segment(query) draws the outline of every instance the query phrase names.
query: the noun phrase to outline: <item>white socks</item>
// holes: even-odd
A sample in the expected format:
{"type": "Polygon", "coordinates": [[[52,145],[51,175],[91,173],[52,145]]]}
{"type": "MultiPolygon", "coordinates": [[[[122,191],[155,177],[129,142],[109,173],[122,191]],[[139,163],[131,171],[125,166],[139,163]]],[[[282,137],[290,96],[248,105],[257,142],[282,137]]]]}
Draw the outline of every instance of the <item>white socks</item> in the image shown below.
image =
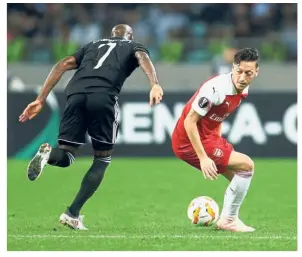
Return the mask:
{"type": "Polygon", "coordinates": [[[243,171],[241,172],[236,172],[232,180],[226,190],[222,212],[222,216],[228,219],[233,219],[237,217],[238,217],[239,210],[242,203],[246,195],[250,185],[252,177],[254,172],[252,171],[243,171]]]}

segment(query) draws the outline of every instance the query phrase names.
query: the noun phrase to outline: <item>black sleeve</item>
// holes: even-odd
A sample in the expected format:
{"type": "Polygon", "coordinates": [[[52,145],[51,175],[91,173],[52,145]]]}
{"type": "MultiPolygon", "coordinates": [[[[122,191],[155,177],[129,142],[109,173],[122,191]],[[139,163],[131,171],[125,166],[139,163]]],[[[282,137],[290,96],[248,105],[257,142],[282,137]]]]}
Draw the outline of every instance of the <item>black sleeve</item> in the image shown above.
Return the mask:
{"type": "Polygon", "coordinates": [[[89,44],[87,44],[83,46],[79,49],[73,54],[71,55],[74,56],[76,59],[76,61],[77,63],[79,67],[84,56],[85,52],[88,47],[89,44]]]}
{"type": "Polygon", "coordinates": [[[135,52],[138,51],[142,51],[146,53],[150,56],[150,53],[149,52],[145,46],[139,43],[135,43],[134,46],[133,51],[133,55],[135,55],[135,52]]]}

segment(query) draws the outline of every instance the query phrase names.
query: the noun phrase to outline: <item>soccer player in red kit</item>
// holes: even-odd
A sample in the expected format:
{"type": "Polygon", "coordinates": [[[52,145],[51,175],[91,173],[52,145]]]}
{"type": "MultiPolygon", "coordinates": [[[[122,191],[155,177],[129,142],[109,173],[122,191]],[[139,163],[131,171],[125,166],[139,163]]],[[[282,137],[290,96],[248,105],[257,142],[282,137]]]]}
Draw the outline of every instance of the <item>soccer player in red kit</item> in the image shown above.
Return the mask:
{"type": "Polygon", "coordinates": [[[250,48],[245,48],[240,50],[235,54],[231,73],[219,75],[206,81],[201,86],[185,106],[173,132],[172,139],[172,147],[174,152],[177,157],[203,172],[204,177],[211,180],[216,179],[219,173],[227,178],[230,182],[224,197],[224,202],[221,215],[216,225],[218,229],[239,232],[252,232],[256,229],[246,225],[239,219],[238,215],[240,207],[248,191],[254,171],[254,164],[250,157],[242,153],[236,152],[233,147],[226,139],[221,136],[221,126],[224,119],[230,114],[235,111],[242,101],[247,97],[250,84],[258,75],[259,67],[258,68],[259,53],[256,49],[250,48]]]}

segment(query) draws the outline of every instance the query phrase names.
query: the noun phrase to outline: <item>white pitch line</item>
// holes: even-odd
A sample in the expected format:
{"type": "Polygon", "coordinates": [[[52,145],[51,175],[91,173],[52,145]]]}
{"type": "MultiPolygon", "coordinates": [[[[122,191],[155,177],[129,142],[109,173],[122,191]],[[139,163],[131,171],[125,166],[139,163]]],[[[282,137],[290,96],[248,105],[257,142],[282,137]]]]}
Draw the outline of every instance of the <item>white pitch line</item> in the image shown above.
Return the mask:
{"type": "Polygon", "coordinates": [[[30,238],[34,239],[37,238],[79,238],[102,239],[156,239],[176,239],[181,238],[186,239],[184,238],[197,239],[243,239],[241,238],[260,240],[296,240],[296,236],[291,237],[283,236],[255,236],[249,235],[251,236],[246,237],[231,235],[224,235],[226,236],[220,235],[57,235],[53,234],[39,235],[19,235],[9,234],[8,237],[19,239],[30,238]]]}

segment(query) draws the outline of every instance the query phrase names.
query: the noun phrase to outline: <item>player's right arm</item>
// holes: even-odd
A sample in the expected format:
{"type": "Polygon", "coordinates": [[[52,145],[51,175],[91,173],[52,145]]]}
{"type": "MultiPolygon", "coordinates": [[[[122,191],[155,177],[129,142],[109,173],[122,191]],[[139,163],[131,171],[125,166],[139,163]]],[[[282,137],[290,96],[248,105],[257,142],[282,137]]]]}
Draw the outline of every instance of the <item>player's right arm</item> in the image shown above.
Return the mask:
{"type": "Polygon", "coordinates": [[[45,102],[47,97],[50,92],[55,86],[61,78],[64,73],[69,70],[72,70],[78,68],[78,64],[75,56],[68,56],[56,63],[50,72],[47,78],[46,79],[44,84],[37,98],[37,100],[41,101],[43,103],[45,102]]]}
{"type": "Polygon", "coordinates": [[[197,127],[197,125],[198,121],[202,118],[192,107],[191,109],[186,117],[184,121],[184,126],[188,136],[190,140],[199,159],[206,159],[207,157],[207,155],[201,142],[197,127]]]}
{"type": "Polygon", "coordinates": [[[39,114],[42,109],[47,97],[51,91],[58,82],[64,73],[65,72],[69,70],[76,69],[78,66],[76,59],[74,56],[69,56],[56,63],[53,67],[45,81],[45,82],[37,98],[37,99],[28,105],[20,116],[19,119],[20,122],[25,122],[25,121],[33,119],[35,116],[39,114]]]}
{"type": "Polygon", "coordinates": [[[208,82],[202,86],[195,98],[193,102],[190,110],[184,122],[184,126],[190,141],[200,161],[200,166],[205,178],[213,179],[217,179],[217,168],[213,160],[210,159],[207,155],[202,144],[197,127],[197,123],[206,115],[213,105],[217,105],[222,103],[225,97],[223,93],[218,91],[215,86],[208,82]]]}
{"type": "Polygon", "coordinates": [[[86,49],[88,45],[85,45],[79,49],[76,53],[71,56],[66,57],[61,60],[55,64],[47,77],[41,90],[36,100],[31,103],[27,106],[23,112],[19,117],[19,122],[24,122],[32,119],[40,113],[42,109],[48,95],[58,82],[66,71],[76,69],[78,68],[84,56],[86,49]]]}
{"type": "Polygon", "coordinates": [[[159,84],[155,68],[147,53],[144,51],[139,51],[139,50],[135,52],[135,56],[137,60],[139,65],[144,72],[148,78],[151,86],[150,97],[150,105],[152,106],[155,99],[156,104],[157,104],[162,100],[163,92],[162,88],[159,84]]]}
{"type": "Polygon", "coordinates": [[[218,128],[217,133],[220,138],[222,135],[222,123],[221,123],[218,128]]]}
{"type": "Polygon", "coordinates": [[[200,166],[205,178],[213,180],[213,179],[217,179],[218,174],[217,173],[217,168],[213,160],[210,159],[207,155],[202,144],[198,131],[197,124],[200,119],[202,119],[202,116],[196,112],[193,108],[191,108],[184,122],[184,126],[190,141],[200,161],[200,166]]]}
{"type": "Polygon", "coordinates": [[[86,49],[89,47],[90,43],[86,45],[85,45],[79,49],[72,55],[64,58],[55,64],[48,76],[39,95],[36,99],[44,103],[48,95],[61,78],[63,74],[67,71],[77,69],[80,65],[84,57],[86,49]]]}

